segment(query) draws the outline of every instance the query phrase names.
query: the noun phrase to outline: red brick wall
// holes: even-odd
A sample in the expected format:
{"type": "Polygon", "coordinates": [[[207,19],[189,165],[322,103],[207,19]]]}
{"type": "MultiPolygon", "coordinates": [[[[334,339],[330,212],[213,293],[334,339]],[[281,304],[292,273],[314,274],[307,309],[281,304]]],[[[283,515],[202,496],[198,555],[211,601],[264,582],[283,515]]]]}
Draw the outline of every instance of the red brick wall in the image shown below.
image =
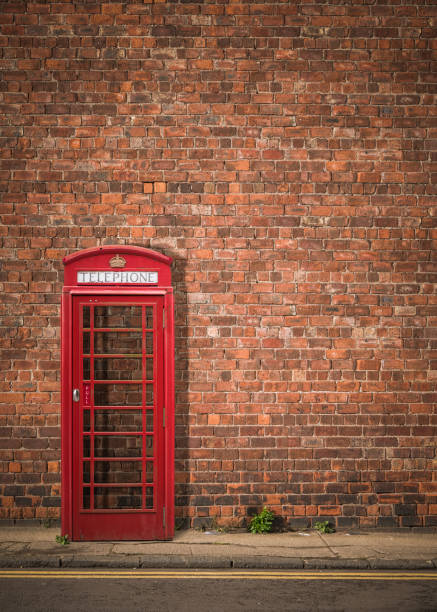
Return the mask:
{"type": "Polygon", "coordinates": [[[0,435],[0,519],[59,516],[59,307],[64,255],[97,244],[137,244],[175,256],[177,371],[177,514],[197,524],[217,522],[241,524],[247,514],[267,504],[297,527],[323,516],[344,527],[436,526],[437,484],[435,468],[435,302],[433,251],[437,133],[436,93],[437,8],[427,1],[382,0],[306,2],[163,1],[121,2],[16,2],[0,4],[0,182],[3,260],[0,275],[3,290],[0,435]]]}

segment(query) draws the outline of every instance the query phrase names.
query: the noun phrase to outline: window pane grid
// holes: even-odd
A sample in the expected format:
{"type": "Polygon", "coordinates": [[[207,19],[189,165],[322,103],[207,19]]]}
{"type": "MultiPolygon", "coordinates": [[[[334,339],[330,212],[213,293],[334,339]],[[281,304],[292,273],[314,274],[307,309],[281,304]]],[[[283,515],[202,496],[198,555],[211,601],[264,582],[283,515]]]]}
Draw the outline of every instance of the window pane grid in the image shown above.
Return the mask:
{"type": "MultiPolygon", "coordinates": [[[[153,510],[155,502],[154,388],[156,340],[153,325],[155,306],[139,306],[142,327],[110,327],[102,325],[96,326],[96,320],[103,321],[105,305],[87,305],[82,308],[81,376],[89,388],[89,403],[82,408],[82,507],[85,512],[126,511],[133,512],[153,510]],[[113,347],[118,338],[130,350],[138,345],[142,352],[100,352],[101,348],[113,347]],[[126,333],[134,332],[134,336],[118,336],[119,332],[126,333]],[[106,332],[113,335],[105,338],[100,332],[106,332]],[[138,331],[141,338],[141,348],[138,343],[138,331]],[[142,430],[137,426],[141,422],[142,430]]],[[[109,306],[109,317],[112,312],[109,306]]]]}

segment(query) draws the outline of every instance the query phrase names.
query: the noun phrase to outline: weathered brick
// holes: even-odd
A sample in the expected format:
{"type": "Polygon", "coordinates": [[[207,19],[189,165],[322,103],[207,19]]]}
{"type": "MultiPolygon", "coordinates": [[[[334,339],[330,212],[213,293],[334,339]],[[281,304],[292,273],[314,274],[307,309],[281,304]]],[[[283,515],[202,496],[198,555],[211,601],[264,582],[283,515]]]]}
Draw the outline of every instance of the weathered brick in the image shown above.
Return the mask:
{"type": "Polygon", "coordinates": [[[173,255],[176,296],[177,515],[193,525],[244,524],[246,517],[268,504],[299,529],[326,515],[340,527],[434,526],[436,488],[432,447],[435,430],[436,313],[433,229],[435,198],[435,95],[432,71],[411,46],[411,21],[421,27],[420,52],[425,57],[435,50],[432,6],[404,5],[393,23],[385,23],[386,8],[318,3],[183,3],[148,0],[142,3],[107,2],[88,6],[86,19],[80,3],[46,4],[7,3],[2,24],[2,108],[0,176],[3,304],[1,308],[0,461],[2,519],[59,515],[59,309],[64,255],[99,244],[138,244],[173,255]],[[392,50],[403,47],[405,66],[393,62],[392,50]],[[76,34],[59,33],[59,22],[76,34]],[[327,27],[335,14],[336,28],[327,27]]]}

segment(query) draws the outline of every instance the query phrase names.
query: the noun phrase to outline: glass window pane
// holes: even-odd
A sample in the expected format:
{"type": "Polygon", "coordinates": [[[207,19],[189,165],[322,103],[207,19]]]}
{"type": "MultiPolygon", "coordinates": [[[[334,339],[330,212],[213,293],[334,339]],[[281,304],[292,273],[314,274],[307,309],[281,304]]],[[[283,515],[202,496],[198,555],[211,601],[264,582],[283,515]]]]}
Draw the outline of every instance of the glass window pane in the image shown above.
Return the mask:
{"type": "Polygon", "coordinates": [[[152,509],[154,506],[154,501],[153,497],[154,489],[153,487],[146,487],[146,508],[148,509],[152,509]]]}
{"type": "Polygon", "coordinates": [[[94,328],[141,328],[142,326],[141,306],[121,305],[103,305],[94,307],[94,328]]]}
{"type": "Polygon", "coordinates": [[[116,357],[114,358],[99,358],[94,360],[94,378],[97,380],[142,380],[142,358],[133,357],[127,358],[116,357]]]}
{"type": "Polygon", "coordinates": [[[88,410],[84,410],[83,413],[83,431],[87,431],[86,432],[90,431],[90,411],[88,410]]]}
{"type": "Polygon", "coordinates": [[[84,358],[83,361],[83,380],[90,380],[90,359],[88,358],[84,358]]]}
{"type": "Polygon", "coordinates": [[[83,509],[90,509],[90,488],[88,487],[84,487],[83,490],[83,496],[82,505],[83,509]]]}
{"type": "Polygon", "coordinates": [[[146,413],[146,431],[151,432],[153,431],[154,420],[154,416],[153,411],[149,410],[147,410],[146,413]]]}
{"type": "Polygon", "coordinates": [[[82,347],[83,354],[89,354],[90,352],[90,332],[84,332],[82,333],[83,343],[83,349],[82,347]]]}
{"type": "Polygon", "coordinates": [[[151,405],[153,405],[154,397],[154,395],[153,384],[149,384],[147,385],[146,386],[146,404],[150,406],[151,405]]]}
{"type": "Polygon", "coordinates": [[[149,457],[153,457],[153,453],[154,441],[153,436],[146,436],[146,456],[149,457]]]}
{"type": "Polygon", "coordinates": [[[138,406],[142,405],[142,384],[107,384],[103,383],[94,385],[94,404],[97,406],[138,406]]]}
{"type": "Polygon", "coordinates": [[[82,324],[83,328],[90,328],[90,307],[88,306],[84,306],[83,309],[83,320],[82,324]]]}
{"type": "Polygon", "coordinates": [[[154,376],[153,367],[153,358],[147,358],[146,361],[146,379],[149,380],[153,380],[154,376]]]}
{"type": "Polygon", "coordinates": [[[153,329],[153,307],[151,306],[147,306],[146,309],[146,327],[149,329],[153,329]]]}
{"type": "Polygon", "coordinates": [[[83,464],[83,482],[86,483],[90,483],[90,462],[88,461],[84,461],[83,464]]]}
{"type": "Polygon", "coordinates": [[[153,332],[146,332],[146,353],[149,354],[153,354],[153,332]]]}
{"type": "Polygon", "coordinates": [[[119,354],[123,356],[128,355],[135,355],[138,357],[142,357],[142,334],[139,330],[134,332],[94,332],[94,351],[96,355],[113,354],[119,354]]]}
{"type": "Polygon", "coordinates": [[[83,457],[88,458],[90,457],[90,436],[84,436],[83,439],[83,457]]]}
{"type": "Polygon", "coordinates": [[[96,457],[106,457],[110,458],[115,457],[142,457],[142,436],[126,436],[120,435],[114,436],[106,435],[104,436],[96,435],[94,439],[94,453],[96,457]]]}
{"type": "Polygon", "coordinates": [[[146,482],[149,483],[153,482],[153,479],[154,465],[153,461],[147,461],[146,464],[146,482]]]}
{"type": "Polygon", "coordinates": [[[112,432],[141,432],[143,428],[142,419],[142,410],[104,410],[96,409],[94,413],[94,430],[97,432],[105,431],[112,432]]]}
{"type": "Polygon", "coordinates": [[[95,487],[94,492],[94,507],[97,509],[134,509],[142,507],[142,491],[141,487],[95,487]]]}
{"type": "Polygon", "coordinates": [[[99,483],[115,484],[122,483],[142,483],[142,461],[96,461],[94,465],[94,482],[99,483]]]}

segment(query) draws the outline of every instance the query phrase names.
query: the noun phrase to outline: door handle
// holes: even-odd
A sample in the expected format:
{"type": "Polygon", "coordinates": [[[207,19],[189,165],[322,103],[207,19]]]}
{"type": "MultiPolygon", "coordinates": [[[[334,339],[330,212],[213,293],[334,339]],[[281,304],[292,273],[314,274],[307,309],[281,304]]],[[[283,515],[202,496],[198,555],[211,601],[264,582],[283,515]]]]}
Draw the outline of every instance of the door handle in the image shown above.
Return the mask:
{"type": "Polygon", "coordinates": [[[73,388],[73,401],[75,402],[79,402],[80,396],[79,389],[75,388],[74,390],[73,388]]]}

